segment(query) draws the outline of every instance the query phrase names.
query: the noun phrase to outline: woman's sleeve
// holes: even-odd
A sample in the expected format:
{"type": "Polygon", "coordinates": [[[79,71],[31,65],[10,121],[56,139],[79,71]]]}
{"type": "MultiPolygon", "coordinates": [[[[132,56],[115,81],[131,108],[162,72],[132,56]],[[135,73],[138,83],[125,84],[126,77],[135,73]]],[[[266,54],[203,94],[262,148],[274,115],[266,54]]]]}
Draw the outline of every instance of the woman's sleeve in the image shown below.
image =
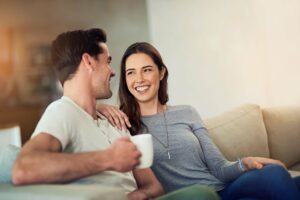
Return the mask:
{"type": "Polygon", "coordinates": [[[192,130],[195,135],[198,139],[199,140],[200,148],[202,148],[203,155],[204,157],[204,161],[206,164],[211,173],[220,180],[224,182],[229,182],[235,179],[240,176],[243,172],[243,171],[239,166],[239,165],[238,161],[232,162],[228,161],[223,155],[215,144],[210,137],[208,132],[204,125],[204,124],[198,113],[195,109],[191,107],[191,112],[192,120],[191,127],[192,125],[192,130]]]}

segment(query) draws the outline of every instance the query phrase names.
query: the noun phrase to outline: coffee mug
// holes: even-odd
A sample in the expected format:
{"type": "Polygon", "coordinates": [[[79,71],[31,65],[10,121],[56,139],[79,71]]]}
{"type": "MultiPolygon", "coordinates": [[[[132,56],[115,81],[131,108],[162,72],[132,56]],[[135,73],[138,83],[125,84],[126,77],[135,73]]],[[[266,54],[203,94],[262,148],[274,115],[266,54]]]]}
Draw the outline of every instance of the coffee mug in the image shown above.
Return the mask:
{"type": "Polygon", "coordinates": [[[141,152],[140,163],[137,167],[138,168],[146,168],[151,167],[151,166],[153,162],[153,146],[152,135],[150,134],[139,134],[141,135],[136,135],[132,137],[131,136],[131,141],[135,144],[140,152],[141,152]]]}

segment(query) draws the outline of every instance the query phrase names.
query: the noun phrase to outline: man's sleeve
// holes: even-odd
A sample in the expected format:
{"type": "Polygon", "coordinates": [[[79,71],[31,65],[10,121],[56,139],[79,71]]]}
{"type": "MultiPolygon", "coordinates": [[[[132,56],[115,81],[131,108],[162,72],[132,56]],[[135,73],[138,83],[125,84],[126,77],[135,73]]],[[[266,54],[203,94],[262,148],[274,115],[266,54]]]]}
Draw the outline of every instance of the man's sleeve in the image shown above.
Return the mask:
{"type": "Polygon", "coordinates": [[[72,126],[70,126],[70,122],[71,116],[70,118],[71,111],[66,108],[61,106],[58,104],[52,104],[48,106],[37,125],[31,137],[32,138],[39,134],[42,134],[46,133],[51,135],[60,141],[63,149],[67,146],[72,133],[72,126]]]}

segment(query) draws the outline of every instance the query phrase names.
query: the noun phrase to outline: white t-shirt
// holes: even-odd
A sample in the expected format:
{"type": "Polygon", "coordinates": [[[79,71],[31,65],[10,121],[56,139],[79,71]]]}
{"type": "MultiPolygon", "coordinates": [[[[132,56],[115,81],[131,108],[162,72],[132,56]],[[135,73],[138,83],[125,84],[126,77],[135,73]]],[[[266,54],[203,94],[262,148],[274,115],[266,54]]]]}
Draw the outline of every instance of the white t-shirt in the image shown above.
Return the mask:
{"type": "MultiPolygon", "coordinates": [[[[96,120],[68,97],[64,96],[62,98],[50,104],[39,121],[35,130],[31,137],[32,138],[41,133],[47,133],[58,139],[61,143],[63,152],[68,153],[78,153],[101,150],[107,149],[114,140],[122,136],[130,136],[129,132],[122,131],[112,126],[103,115],[96,120]]],[[[122,173],[114,171],[105,171],[93,176],[85,177],[74,182],[74,183],[93,184],[97,184],[124,188],[125,192],[130,192],[136,189],[137,186],[132,172],[122,173]]]]}

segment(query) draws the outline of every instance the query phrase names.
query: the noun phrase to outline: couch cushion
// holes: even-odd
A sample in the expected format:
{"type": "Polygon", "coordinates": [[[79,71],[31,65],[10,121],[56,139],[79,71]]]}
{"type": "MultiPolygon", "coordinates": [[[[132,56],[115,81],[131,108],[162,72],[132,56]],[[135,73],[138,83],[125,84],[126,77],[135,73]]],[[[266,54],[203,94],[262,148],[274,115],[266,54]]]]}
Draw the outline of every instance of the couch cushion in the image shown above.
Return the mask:
{"type": "Polygon", "coordinates": [[[263,114],[266,128],[268,133],[270,152],[271,157],[273,158],[282,160],[288,167],[293,165],[300,161],[300,107],[279,107],[267,108],[263,109],[263,114]]]}
{"type": "Polygon", "coordinates": [[[300,171],[297,171],[289,170],[289,172],[292,177],[296,177],[300,176],[300,171]]]}
{"type": "Polygon", "coordinates": [[[13,145],[8,145],[0,149],[0,183],[11,183],[11,179],[12,169],[13,165],[20,150],[20,148],[13,145]]]}
{"type": "Polygon", "coordinates": [[[298,171],[299,171],[300,174],[300,161],[294,165],[289,167],[289,170],[298,171]]]}
{"type": "Polygon", "coordinates": [[[127,199],[124,191],[120,188],[104,186],[96,185],[55,185],[57,184],[49,185],[37,185],[19,186],[15,186],[8,184],[0,184],[0,199],[7,200],[14,200],[18,199],[27,200],[117,200],[123,200],[127,199]]]}
{"type": "Polygon", "coordinates": [[[250,156],[258,156],[269,157],[269,151],[268,146],[267,135],[261,111],[259,106],[251,104],[246,104],[226,112],[215,117],[204,120],[207,128],[212,138],[226,158],[229,160],[235,160],[239,157],[250,156]]]}

